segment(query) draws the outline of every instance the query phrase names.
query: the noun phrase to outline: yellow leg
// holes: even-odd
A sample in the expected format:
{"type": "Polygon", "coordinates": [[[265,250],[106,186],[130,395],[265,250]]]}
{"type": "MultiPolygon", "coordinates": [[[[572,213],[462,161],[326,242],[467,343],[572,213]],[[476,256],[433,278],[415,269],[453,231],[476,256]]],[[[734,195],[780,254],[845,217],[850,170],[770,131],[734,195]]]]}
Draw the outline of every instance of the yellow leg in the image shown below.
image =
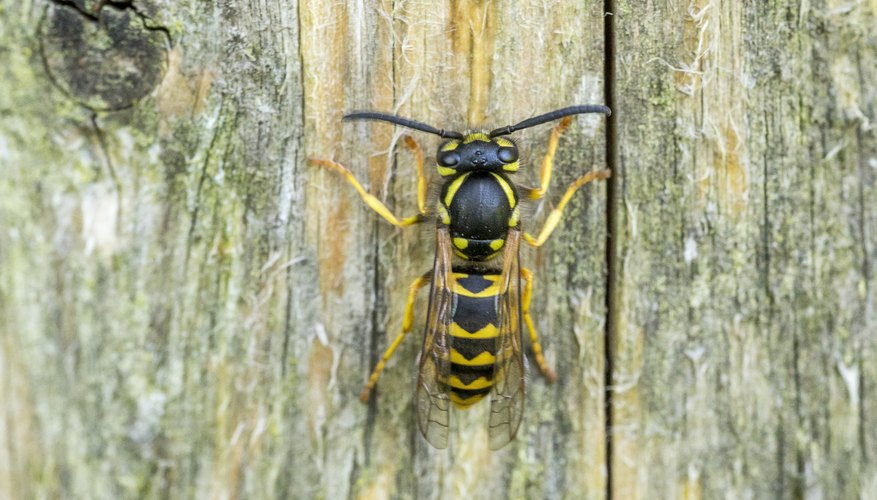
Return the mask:
{"type": "Polygon", "coordinates": [[[411,329],[414,317],[414,306],[417,292],[423,287],[430,282],[432,273],[430,272],[418,278],[410,284],[401,331],[387,349],[373,370],[365,387],[360,394],[360,398],[363,403],[366,403],[384,368],[386,363],[411,329]]]}
{"type": "Polygon", "coordinates": [[[543,159],[540,172],[540,187],[526,190],[526,194],[530,200],[537,200],[542,198],[547,191],[551,179],[552,173],[553,160],[558,146],[560,136],[571,123],[573,117],[567,116],[560,121],[552,130],[549,141],[547,153],[543,159]]]}
{"type": "Polygon", "coordinates": [[[405,135],[403,139],[406,145],[415,157],[415,165],[418,177],[418,194],[417,198],[419,211],[421,215],[426,215],[427,182],[424,170],[424,153],[416,141],[410,135],[405,135]]]}
{"type": "Polygon", "coordinates": [[[559,223],[562,217],[562,213],[566,205],[576,191],[584,185],[592,181],[600,179],[605,179],[611,176],[611,170],[603,169],[589,172],[573,181],[557,206],[548,216],[538,237],[534,237],[528,233],[524,233],[523,237],[526,242],[532,246],[537,247],[541,246],[547,239],[559,223]]]}
{"type": "Polygon", "coordinates": [[[403,227],[422,222],[426,219],[425,214],[422,212],[414,216],[401,219],[396,216],[377,198],[367,192],[364,188],[348,169],[342,165],[331,160],[310,158],[309,162],[313,165],[319,166],[336,172],[343,176],[359,193],[366,204],[373,210],[389,222],[398,227],[403,227]]]}
{"type": "Polygon", "coordinates": [[[532,296],[533,274],[528,268],[521,268],[521,273],[522,277],[525,281],[525,286],[522,299],[522,311],[525,322],[528,328],[532,346],[538,367],[550,384],[557,380],[557,375],[548,365],[544,358],[542,349],[535,326],[529,311],[530,303],[532,296]]]}

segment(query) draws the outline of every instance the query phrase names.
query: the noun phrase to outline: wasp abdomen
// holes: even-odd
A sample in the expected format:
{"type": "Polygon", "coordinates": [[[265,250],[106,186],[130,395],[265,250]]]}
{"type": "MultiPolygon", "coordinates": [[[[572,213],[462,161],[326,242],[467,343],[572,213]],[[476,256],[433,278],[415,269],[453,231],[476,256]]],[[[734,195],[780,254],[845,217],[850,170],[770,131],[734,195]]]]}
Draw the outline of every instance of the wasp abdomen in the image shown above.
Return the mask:
{"type": "Polygon", "coordinates": [[[443,206],[444,223],[448,224],[454,247],[457,255],[468,260],[486,260],[495,256],[503,246],[510,226],[517,226],[517,210],[518,194],[514,186],[503,174],[494,172],[468,172],[457,177],[444,185],[440,202],[443,206]]]}
{"type": "Polygon", "coordinates": [[[451,399],[458,408],[465,408],[479,401],[488,393],[497,381],[495,370],[499,345],[499,332],[498,297],[500,293],[499,274],[484,274],[473,272],[466,273],[454,272],[454,280],[453,293],[456,305],[452,316],[449,330],[451,347],[450,354],[450,368],[447,380],[443,381],[447,387],[451,399]]]}

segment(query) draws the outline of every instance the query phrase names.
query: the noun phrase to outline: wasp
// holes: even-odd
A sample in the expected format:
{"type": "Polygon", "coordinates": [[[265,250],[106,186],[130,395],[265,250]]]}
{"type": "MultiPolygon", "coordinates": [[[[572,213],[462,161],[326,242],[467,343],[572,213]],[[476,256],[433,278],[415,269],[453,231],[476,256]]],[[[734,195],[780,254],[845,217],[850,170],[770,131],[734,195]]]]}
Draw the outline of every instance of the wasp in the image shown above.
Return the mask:
{"type": "Polygon", "coordinates": [[[490,394],[488,432],[490,449],[500,449],[514,438],[522,419],[524,403],[525,367],[522,345],[522,322],[526,324],[537,366],[550,383],[558,377],[545,361],[530,310],[534,273],[518,263],[521,242],[539,248],[561,221],[564,208],[577,190],[591,181],[610,177],[608,169],[589,171],[572,182],[535,237],[522,229],[520,201],[540,199],[547,193],[552,173],[552,164],[561,134],[571,123],[572,115],[591,113],[610,114],[609,108],[595,104],[565,107],[496,130],[463,133],[441,129],[392,114],[377,112],[354,112],[343,119],[381,121],[445,138],[438,148],[435,158],[441,185],[434,209],[427,207],[427,183],[422,150],[409,135],[403,141],[413,153],[418,179],[418,214],[401,219],[365,189],[345,166],[327,159],[310,159],[313,165],[335,171],[354,187],[368,207],[398,228],[435,220],[435,252],[432,270],[413,281],[409,287],[402,328],[375,367],[359,399],[366,403],[388,360],[412,328],[417,291],[430,284],[430,292],[425,334],[420,354],[415,398],[417,422],[425,439],[437,449],[448,446],[451,405],[464,410],[490,394]],[[541,164],[540,185],[534,188],[519,186],[511,178],[520,169],[519,150],[509,135],[514,132],[560,119],[551,132],[547,152],[541,164]]]}

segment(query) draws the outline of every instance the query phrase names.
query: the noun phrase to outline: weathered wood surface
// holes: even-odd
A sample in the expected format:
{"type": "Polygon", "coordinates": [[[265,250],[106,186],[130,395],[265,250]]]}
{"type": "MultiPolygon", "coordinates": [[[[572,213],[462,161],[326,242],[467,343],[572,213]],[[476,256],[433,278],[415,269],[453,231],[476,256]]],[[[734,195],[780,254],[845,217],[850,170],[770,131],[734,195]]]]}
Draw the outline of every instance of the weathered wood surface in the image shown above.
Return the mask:
{"type": "MultiPolygon", "coordinates": [[[[403,213],[413,212],[415,178],[409,153],[388,154],[400,138],[389,125],[341,124],[344,111],[367,108],[395,111],[447,128],[505,124],[570,103],[601,101],[602,18],[599,6],[459,2],[437,8],[435,2],[303,2],[133,2],[136,10],[106,6],[95,16],[91,4],[3,2],[3,47],[2,55],[3,175],[0,181],[3,413],[0,496],[153,497],[179,496],[316,497],[448,496],[455,492],[540,496],[566,490],[601,496],[605,490],[602,382],[604,204],[600,185],[578,195],[552,246],[525,256],[537,274],[536,321],[543,330],[548,358],[564,376],[554,387],[533,376],[526,421],[517,441],[499,454],[485,451],[485,413],[462,419],[450,451],[434,452],[416,434],[411,406],[419,330],[391,362],[371,406],[356,399],[374,360],[399,328],[406,285],[432,265],[430,228],[396,231],[365,208],[350,187],[335,176],[306,166],[307,155],[329,156],[348,165],[376,194],[403,213]],[[149,66],[158,86],[138,95],[138,86],[119,90],[117,75],[147,56],[102,52],[120,17],[148,37],[149,66]],[[101,44],[83,58],[62,41],[71,32],[87,32],[101,44]],[[97,65],[100,57],[114,58],[118,65],[97,65]],[[105,85],[81,84],[84,74],[105,85]]],[[[602,162],[600,118],[578,119],[562,143],[554,190],[602,162]]],[[[547,126],[521,134],[534,178],[549,130],[547,126]]],[[[439,138],[418,136],[429,155],[439,138]]]]}
{"type": "Polygon", "coordinates": [[[619,2],[617,38],[622,241],[619,250],[619,329],[615,340],[612,481],[617,498],[857,498],[877,495],[877,369],[874,267],[877,257],[877,149],[874,124],[877,101],[877,2],[809,1],[699,1],[619,2]]]}
{"type": "MultiPolygon", "coordinates": [[[[0,11],[0,497],[404,497],[606,497],[771,497],[865,498],[877,489],[877,370],[873,283],[877,194],[875,1],[620,2],[617,14],[619,165],[616,170],[618,235],[615,310],[606,312],[606,186],[594,185],[577,195],[547,247],[523,255],[537,276],[534,312],[549,359],[562,378],[551,387],[535,374],[529,380],[526,418],[517,440],[499,453],[485,451],[485,409],[459,416],[449,451],[429,449],[416,431],[411,404],[419,328],[397,352],[368,407],[356,399],[371,366],[399,328],[406,285],[432,264],[430,228],[397,230],[377,218],[337,176],[308,167],[307,156],[330,157],[347,165],[387,204],[406,216],[416,210],[412,159],[388,124],[340,124],[341,114],[352,109],[386,109],[446,128],[501,125],[570,103],[602,102],[603,12],[598,2],[258,2],[134,1],[131,7],[107,6],[94,15],[95,2],[3,1],[0,11]],[[613,327],[612,429],[606,432],[603,337],[607,320],[613,327]]],[[[604,165],[602,119],[580,117],[563,139],[548,203],[534,208],[529,227],[537,226],[566,183],[585,170],[604,165]]],[[[520,134],[532,184],[548,133],[547,125],[520,134]]],[[[416,134],[429,156],[439,140],[416,134]]]]}

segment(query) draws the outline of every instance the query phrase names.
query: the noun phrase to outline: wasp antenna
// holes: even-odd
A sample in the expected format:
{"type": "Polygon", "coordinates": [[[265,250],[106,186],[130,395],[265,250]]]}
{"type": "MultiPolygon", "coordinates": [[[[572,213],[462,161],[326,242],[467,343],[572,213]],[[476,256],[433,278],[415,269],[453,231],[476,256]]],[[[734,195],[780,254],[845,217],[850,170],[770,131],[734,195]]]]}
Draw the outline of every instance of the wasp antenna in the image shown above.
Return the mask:
{"type": "Polygon", "coordinates": [[[611,111],[608,107],[601,105],[579,105],[559,109],[534,117],[527,119],[516,124],[496,129],[490,132],[490,137],[494,137],[511,134],[516,131],[528,128],[568,116],[577,114],[598,113],[607,115],[611,115],[611,111]]]}
{"type": "Polygon", "coordinates": [[[386,113],[366,111],[367,112],[354,112],[344,116],[342,120],[363,120],[384,121],[408,128],[425,132],[437,135],[443,138],[460,139],[464,139],[461,133],[453,131],[447,131],[443,129],[438,129],[432,126],[413,120],[386,113]]]}

